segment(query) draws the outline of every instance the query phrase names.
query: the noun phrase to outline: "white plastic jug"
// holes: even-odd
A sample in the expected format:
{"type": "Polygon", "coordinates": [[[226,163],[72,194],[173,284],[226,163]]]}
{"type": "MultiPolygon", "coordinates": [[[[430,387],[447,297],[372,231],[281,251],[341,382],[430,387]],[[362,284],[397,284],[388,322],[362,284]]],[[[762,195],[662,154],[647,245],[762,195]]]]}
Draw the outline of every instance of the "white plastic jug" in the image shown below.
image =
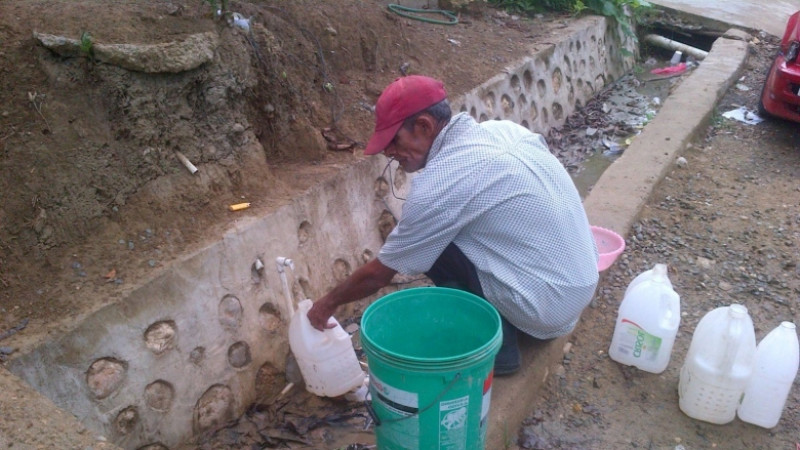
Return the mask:
{"type": "Polygon", "coordinates": [[[657,263],[654,268],[637,276],[629,286],[619,308],[614,332],[609,350],[609,357],[622,364],[634,366],[642,370],[654,373],[662,373],[668,365],[680,321],[680,297],[673,289],[667,275],[667,265],[657,263]]]}
{"type": "Polygon", "coordinates": [[[308,319],[307,314],[313,303],[310,299],[305,299],[298,304],[298,309],[292,317],[289,326],[289,342],[305,382],[307,390],[315,395],[333,397],[343,395],[362,386],[365,376],[355,353],[350,335],[343,329],[335,318],[331,318],[336,324],[335,328],[328,329],[323,332],[314,328],[308,319]]]}
{"type": "Polygon", "coordinates": [[[766,428],[773,428],[778,424],[786,402],[800,365],[800,351],[795,324],[791,322],[784,322],[767,334],[757,346],[755,356],[754,371],[745,389],[743,399],[737,411],[739,418],[744,421],[766,428]]]}
{"type": "Polygon", "coordinates": [[[670,288],[673,288],[672,284],[668,277],[668,267],[664,264],[655,264],[654,267],[639,274],[632,280],[626,289],[625,296],[636,286],[642,282],[647,280],[651,280],[654,276],[656,272],[663,273],[667,283],[670,288]]]}
{"type": "Polygon", "coordinates": [[[744,305],[734,304],[727,307],[717,308],[709,312],[701,319],[696,328],[679,378],[679,408],[690,417],[716,424],[724,424],[733,420],[742,395],[752,373],[756,346],[755,335],[752,321],[744,305]]]}

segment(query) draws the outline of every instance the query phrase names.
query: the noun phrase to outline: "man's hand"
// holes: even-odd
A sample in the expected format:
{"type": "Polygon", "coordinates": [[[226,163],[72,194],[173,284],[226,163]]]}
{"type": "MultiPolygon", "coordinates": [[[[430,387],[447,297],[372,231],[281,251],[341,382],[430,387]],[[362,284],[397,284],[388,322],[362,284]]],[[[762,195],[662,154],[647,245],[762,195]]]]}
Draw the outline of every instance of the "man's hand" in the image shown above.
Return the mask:
{"type": "Polygon", "coordinates": [[[321,331],[332,328],[333,328],[337,325],[333,322],[328,321],[335,312],[337,307],[329,302],[326,297],[324,297],[314,302],[307,315],[310,322],[313,327],[321,331]]]}
{"type": "Polygon", "coordinates": [[[312,326],[321,331],[325,329],[334,328],[336,324],[328,324],[329,319],[335,312],[338,306],[366,297],[375,293],[390,282],[396,271],[384,265],[376,258],[357,269],[347,278],[324,296],[314,302],[307,315],[312,326]]]}

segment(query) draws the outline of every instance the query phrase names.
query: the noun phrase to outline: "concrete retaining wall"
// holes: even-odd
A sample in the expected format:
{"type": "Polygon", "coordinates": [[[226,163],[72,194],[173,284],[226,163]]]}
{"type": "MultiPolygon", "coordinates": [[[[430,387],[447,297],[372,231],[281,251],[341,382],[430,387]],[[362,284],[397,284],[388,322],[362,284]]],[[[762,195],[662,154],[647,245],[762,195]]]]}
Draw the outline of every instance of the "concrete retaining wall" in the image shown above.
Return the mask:
{"type": "MultiPolygon", "coordinates": [[[[132,449],[151,444],[174,446],[197,434],[238,416],[253,400],[257,389],[280,391],[289,350],[286,326],[289,309],[275,261],[278,256],[292,258],[295,269],[285,268],[294,300],[317,297],[375,255],[381,244],[379,220],[388,209],[398,214],[402,204],[388,193],[384,171],[386,160],[381,156],[362,160],[265,217],[242,220],[215,243],[172,265],[153,279],[143,281],[129,296],[95,313],[69,332],[11,361],[8,368],[63,409],[77,416],[87,428],[124,448],[132,449]]],[[[473,90],[453,100],[455,111],[468,111],[478,119],[511,119],[541,133],[563,124],[564,120],[602,88],[632,67],[635,45],[602,17],[588,17],[577,21],[564,35],[569,37],[529,56],[473,90]]],[[[402,197],[411,177],[395,172],[391,182],[402,197]]]]}

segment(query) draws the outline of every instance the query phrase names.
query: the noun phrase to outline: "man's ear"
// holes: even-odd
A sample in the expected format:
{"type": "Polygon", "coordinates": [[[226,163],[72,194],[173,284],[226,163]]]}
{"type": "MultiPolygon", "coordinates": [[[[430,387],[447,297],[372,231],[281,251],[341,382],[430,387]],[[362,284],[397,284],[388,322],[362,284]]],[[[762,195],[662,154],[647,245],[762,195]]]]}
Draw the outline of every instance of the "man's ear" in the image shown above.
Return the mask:
{"type": "Polygon", "coordinates": [[[437,123],[435,119],[431,115],[427,114],[421,114],[415,119],[414,126],[419,128],[423,135],[427,137],[433,136],[434,138],[437,133],[436,127],[437,123]]]}

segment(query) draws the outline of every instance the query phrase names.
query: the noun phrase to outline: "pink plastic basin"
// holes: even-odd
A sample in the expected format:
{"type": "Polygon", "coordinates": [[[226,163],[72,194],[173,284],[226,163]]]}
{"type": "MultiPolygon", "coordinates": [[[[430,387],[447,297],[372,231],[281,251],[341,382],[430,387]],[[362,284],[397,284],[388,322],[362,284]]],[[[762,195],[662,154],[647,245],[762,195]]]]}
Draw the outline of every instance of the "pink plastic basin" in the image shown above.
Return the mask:
{"type": "Polygon", "coordinates": [[[611,230],[597,226],[591,226],[591,230],[599,253],[598,271],[601,272],[609,268],[622,252],[625,248],[625,240],[619,235],[611,230]]]}

